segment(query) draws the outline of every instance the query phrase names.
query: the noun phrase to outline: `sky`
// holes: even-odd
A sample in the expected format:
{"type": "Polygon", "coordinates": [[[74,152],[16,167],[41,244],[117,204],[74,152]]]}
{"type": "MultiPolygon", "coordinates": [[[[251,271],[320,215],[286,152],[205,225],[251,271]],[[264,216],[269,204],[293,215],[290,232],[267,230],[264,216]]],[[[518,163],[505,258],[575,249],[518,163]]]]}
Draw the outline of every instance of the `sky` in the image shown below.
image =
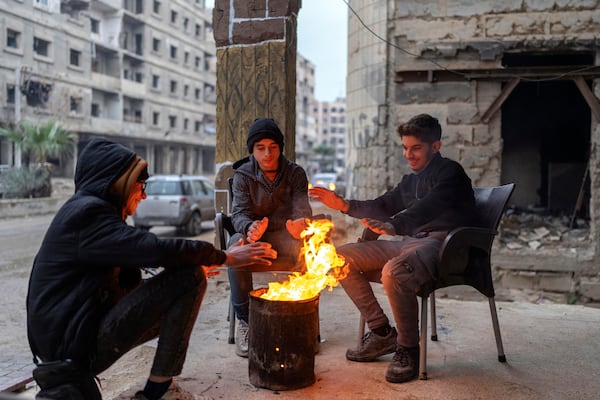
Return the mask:
{"type": "MultiPolygon", "coordinates": [[[[302,5],[298,17],[298,42],[297,49],[300,54],[315,65],[315,98],[320,101],[332,101],[339,97],[345,97],[345,86],[347,66],[347,23],[348,9],[343,0],[302,0],[302,5]]],[[[206,0],[206,6],[212,8],[215,0],[206,0]]]]}

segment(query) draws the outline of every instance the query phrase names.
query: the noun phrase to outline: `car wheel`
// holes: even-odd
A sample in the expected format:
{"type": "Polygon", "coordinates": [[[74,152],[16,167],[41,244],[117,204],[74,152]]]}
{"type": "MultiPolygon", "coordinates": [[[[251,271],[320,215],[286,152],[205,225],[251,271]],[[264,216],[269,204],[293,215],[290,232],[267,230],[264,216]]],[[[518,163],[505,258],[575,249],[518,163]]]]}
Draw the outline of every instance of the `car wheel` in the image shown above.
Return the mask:
{"type": "Polygon", "coordinates": [[[194,212],[191,217],[187,225],[187,233],[192,236],[194,236],[199,235],[202,231],[202,220],[201,216],[198,212],[194,212]]]}

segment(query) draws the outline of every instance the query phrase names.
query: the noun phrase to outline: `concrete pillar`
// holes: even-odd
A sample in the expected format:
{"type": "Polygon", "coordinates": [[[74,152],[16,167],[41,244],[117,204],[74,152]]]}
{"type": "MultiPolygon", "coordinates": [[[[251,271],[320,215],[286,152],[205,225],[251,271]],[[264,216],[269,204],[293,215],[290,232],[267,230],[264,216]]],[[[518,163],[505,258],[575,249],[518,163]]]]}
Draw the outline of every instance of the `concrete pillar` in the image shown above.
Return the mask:
{"type": "Polygon", "coordinates": [[[246,140],[247,129],[256,117],[271,117],[277,122],[285,136],[285,156],[295,160],[295,121],[297,18],[301,0],[216,0],[213,12],[213,26],[217,52],[217,121],[216,160],[218,164],[228,161],[234,161],[247,155],[246,140]]]}
{"type": "MultiPolygon", "coordinates": [[[[247,156],[246,136],[249,126],[256,117],[269,117],[275,120],[285,136],[284,155],[290,159],[295,160],[295,108],[296,84],[297,18],[301,0],[216,0],[213,12],[213,27],[217,53],[216,132],[216,157],[217,169],[215,183],[217,190],[227,190],[227,179],[231,173],[230,163],[247,156]]],[[[225,196],[217,196],[217,210],[227,210],[227,205],[219,204],[225,196]]]]}

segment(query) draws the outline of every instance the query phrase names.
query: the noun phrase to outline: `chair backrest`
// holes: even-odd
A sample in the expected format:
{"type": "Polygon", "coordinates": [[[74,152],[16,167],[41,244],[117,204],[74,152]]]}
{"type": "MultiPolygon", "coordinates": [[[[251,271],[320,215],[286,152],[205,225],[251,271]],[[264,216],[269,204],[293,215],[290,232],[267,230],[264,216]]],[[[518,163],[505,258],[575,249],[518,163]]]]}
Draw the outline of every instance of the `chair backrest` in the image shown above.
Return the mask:
{"type": "Polygon", "coordinates": [[[478,212],[478,226],[492,230],[497,230],[500,221],[507,203],[514,190],[515,184],[511,183],[495,187],[478,187],[474,188],[475,201],[478,212]]]}

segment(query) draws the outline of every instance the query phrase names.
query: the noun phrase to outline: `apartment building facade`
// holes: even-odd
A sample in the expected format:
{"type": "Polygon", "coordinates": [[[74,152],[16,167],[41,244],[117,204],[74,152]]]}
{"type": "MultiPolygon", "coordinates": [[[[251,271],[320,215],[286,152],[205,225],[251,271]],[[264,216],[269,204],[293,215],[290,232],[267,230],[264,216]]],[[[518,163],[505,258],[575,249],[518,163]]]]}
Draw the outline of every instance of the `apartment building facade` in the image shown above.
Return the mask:
{"type": "MultiPolygon", "coordinates": [[[[2,54],[0,65],[0,123],[6,127],[24,120],[42,123],[52,118],[77,135],[72,157],[56,161],[55,176],[72,177],[77,152],[94,137],[109,137],[132,148],[150,162],[151,173],[213,174],[215,166],[216,63],[211,10],[206,9],[204,0],[71,0],[3,0],[7,7],[0,7],[0,42],[2,54]]],[[[19,149],[5,139],[0,142],[0,164],[20,165],[19,149]]]]}
{"type": "Polygon", "coordinates": [[[321,171],[334,171],[345,176],[346,156],[346,103],[344,98],[338,98],[333,101],[320,101],[315,103],[314,112],[317,122],[318,141],[315,158],[319,162],[321,171]]]}
{"type": "Polygon", "coordinates": [[[296,157],[296,162],[304,167],[309,175],[317,168],[313,160],[314,149],[318,144],[316,115],[314,112],[317,102],[315,95],[315,65],[299,53],[297,55],[296,88],[296,143],[295,147],[296,157]]]}

